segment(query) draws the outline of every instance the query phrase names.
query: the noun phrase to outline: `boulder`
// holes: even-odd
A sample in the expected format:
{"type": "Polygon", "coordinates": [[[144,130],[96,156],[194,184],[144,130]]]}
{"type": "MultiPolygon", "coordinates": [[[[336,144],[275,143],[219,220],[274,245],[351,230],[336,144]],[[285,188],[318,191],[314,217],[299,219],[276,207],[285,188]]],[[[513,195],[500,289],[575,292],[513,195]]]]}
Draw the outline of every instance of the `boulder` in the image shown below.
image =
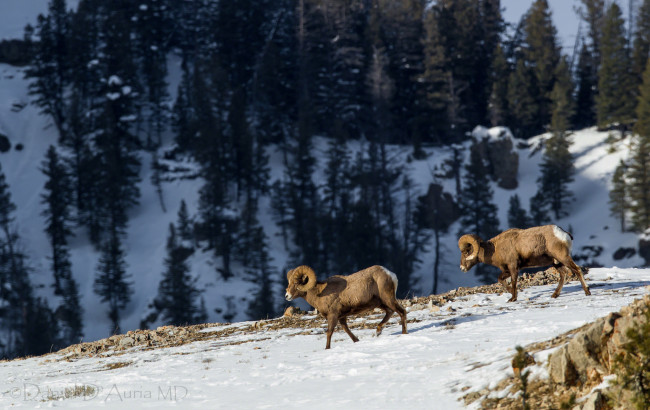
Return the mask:
{"type": "Polygon", "coordinates": [[[518,185],[517,177],[518,171],[518,162],[519,156],[515,149],[512,135],[509,129],[504,127],[496,127],[488,130],[487,128],[478,126],[472,132],[474,143],[471,148],[473,151],[477,151],[487,166],[488,173],[498,186],[505,189],[515,189],[518,185]]]}
{"type": "Polygon", "coordinates": [[[11,144],[7,136],[0,134],[0,153],[4,153],[9,151],[11,147],[11,144]]]}

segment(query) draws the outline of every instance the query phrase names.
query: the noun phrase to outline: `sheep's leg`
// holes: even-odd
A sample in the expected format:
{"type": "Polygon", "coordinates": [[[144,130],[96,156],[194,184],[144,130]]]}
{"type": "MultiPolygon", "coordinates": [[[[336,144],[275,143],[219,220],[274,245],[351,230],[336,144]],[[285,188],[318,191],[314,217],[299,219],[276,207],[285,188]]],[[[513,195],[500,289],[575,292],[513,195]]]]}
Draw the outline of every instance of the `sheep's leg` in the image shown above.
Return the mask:
{"type": "Polygon", "coordinates": [[[393,310],[385,306],[382,306],[386,314],[382,321],[378,324],[376,334],[378,336],[382,333],[385,322],[386,324],[394,312],[393,310]]]}
{"type": "Polygon", "coordinates": [[[504,269],[498,278],[498,282],[503,288],[505,292],[511,292],[511,288],[507,285],[506,279],[510,276],[508,270],[504,269]]]}
{"type": "Polygon", "coordinates": [[[406,326],[407,317],[405,309],[395,300],[392,304],[391,309],[395,310],[400,316],[402,328],[402,334],[407,334],[407,324],[406,326]]]}
{"type": "Polygon", "coordinates": [[[327,317],[328,323],[327,333],[326,331],[327,338],[326,349],[330,349],[332,336],[336,327],[338,317],[335,315],[328,315],[327,317]]]}
{"type": "Polygon", "coordinates": [[[511,282],[511,295],[512,295],[508,302],[515,302],[517,299],[517,282],[518,270],[516,266],[510,266],[509,265],[508,270],[510,272],[511,282]]]}
{"type": "Polygon", "coordinates": [[[554,263],[554,266],[558,272],[560,277],[559,280],[558,285],[551,297],[553,298],[557,298],[559,296],[565,281],[566,274],[566,270],[567,268],[561,265],[555,265],[554,263]]]}
{"type": "Polygon", "coordinates": [[[339,318],[339,322],[346,333],[349,335],[353,342],[358,342],[359,340],[351,331],[348,326],[347,322],[346,317],[341,317],[343,318],[339,318]]]}
{"type": "Polygon", "coordinates": [[[589,288],[586,283],[582,274],[582,271],[580,267],[576,265],[574,261],[569,257],[564,261],[561,261],[563,265],[567,267],[577,276],[581,283],[582,287],[584,291],[587,296],[591,295],[589,288]]]}

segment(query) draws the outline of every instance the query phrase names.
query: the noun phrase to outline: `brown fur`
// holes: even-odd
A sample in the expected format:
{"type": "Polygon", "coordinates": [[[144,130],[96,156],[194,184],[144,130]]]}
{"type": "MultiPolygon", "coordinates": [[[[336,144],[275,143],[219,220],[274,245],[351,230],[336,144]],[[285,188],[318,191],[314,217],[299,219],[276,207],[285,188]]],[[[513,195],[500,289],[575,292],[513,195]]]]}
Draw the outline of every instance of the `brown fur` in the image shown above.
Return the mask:
{"type": "Polygon", "coordinates": [[[558,297],[565,281],[566,269],[570,269],[579,278],[586,296],[591,294],[583,278],[581,269],[575,263],[571,257],[571,242],[564,242],[555,235],[554,229],[559,229],[554,224],[523,229],[512,229],[505,231],[486,242],[475,235],[463,235],[459,240],[458,245],[461,251],[461,270],[467,271],[480,262],[495,266],[501,270],[498,280],[505,290],[510,292],[512,296],[509,302],[517,301],[517,276],[520,269],[530,267],[555,266],[560,274],[560,280],[557,287],[552,296],[554,299],[558,297]],[[507,277],[511,277],[511,287],[506,284],[507,277]]]}
{"type": "Polygon", "coordinates": [[[383,267],[376,265],[347,276],[333,276],[324,281],[316,281],[316,275],[309,266],[301,266],[287,272],[288,286],[286,292],[287,300],[292,300],[299,297],[303,298],[328,320],[326,349],[330,348],[332,335],[338,322],[355,343],[359,340],[349,329],[346,321],[347,316],[360,313],[377,308],[382,309],[387,313],[377,328],[377,335],[381,334],[384,325],[390,318],[395,311],[400,315],[403,335],[407,333],[406,322],[406,313],[395,297],[396,285],[383,267]]]}

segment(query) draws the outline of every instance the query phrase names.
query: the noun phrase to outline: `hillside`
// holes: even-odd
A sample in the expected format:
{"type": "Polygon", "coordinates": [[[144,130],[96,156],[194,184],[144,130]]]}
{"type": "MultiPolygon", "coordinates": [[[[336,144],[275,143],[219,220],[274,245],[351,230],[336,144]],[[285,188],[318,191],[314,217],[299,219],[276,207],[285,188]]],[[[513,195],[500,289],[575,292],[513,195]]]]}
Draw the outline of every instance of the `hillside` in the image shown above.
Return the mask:
{"type": "MultiPolygon", "coordinates": [[[[35,407],[64,405],[68,408],[100,405],[107,408],[155,407],[166,406],[229,408],[306,408],[330,408],[335,407],[376,408],[379,402],[383,408],[425,407],[434,402],[440,409],[464,408],[462,397],[496,387],[502,379],[512,376],[511,362],[515,346],[542,342],[620,309],[645,294],[650,283],[650,270],[603,268],[590,270],[587,279],[592,291],[592,297],[585,297],[576,281],[568,283],[558,299],[550,299],[554,284],[524,288],[517,303],[506,303],[508,294],[476,293],[470,289],[460,289],[445,296],[401,301],[408,309],[409,335],[400,335],[395,316],[380,337],[374,337],[373,323],[377,323],[381,315],[375,314],[353,320],[352,328],[361,341],[354,345],[343,331],[336,331],[331,351],[324,350],[324,322],[309,315],[233,324],[217,324],[186,328],[164,327],[148,333],[136,332],[102,341],[94,353],[86,349],[90,344],[75,346],[57,353],[0,364],[0,404],[5,407],[35,407]],[[189,343],[182,338],[197,340],[189,343]],[[178,343],[165,343],[175,339],[178,343]]],[[[547,378],[546,359],[565,339],[560,339],[534,351],[533,378],[547,378]]],[[[501,398],[511,393],[505,391],[492,393],[501,398]]]]}
{"type": "MultiPolygon", "coordinates": [[[[0,154],[0,163],[7,179],[13,200],[17,205],[16,224],[32,270],[32,281],[41,286],[39,293],[52,301],[49,244],[43,229],[41,193],[45,178],[40,169],[47,147],[57,142],[56,132],[49,119],[38,113],[38,108],[30,104],[22,69],[1,65],[0,70],[0,132],[8,136],[13,146],[9,152],[0,154]],[[14,148],[22,143],[22,151],[14,148]]],[[[642,258],[635,256],[618,261],[613,259],[614,252],[620,247],[637,248],[637,234],[619,232],[617,221],[608,214],[608,186],[614,169],[620,158],[627,156],[627,139],[618,143],[616,152],[612,153],[606,141],[608,134],[591,129],[574,132],[571,151],[575,156],[576,175],[571,187],[576,199],[569,208],[569,216],[553,222],[573,231],[575,252],[586,257],[578,263],[593,263],[605,266],[633,267],[643,264],[642,258]]],[[[167,211],[163,211],[151,179],[150,154],[143,154],[144,167],[139,186],[141,192],[140,205],[132,212],[126,239],[126,260],[133,282],[134,296],[124,312],[123,330],[137,329],[162,276],[168,223],[175,222],[179,203],[184,199],[192,216],[196,211],[200,179],[189,179],[184,176],[193,169],[194,163],[180,160],[168,164],[181,171],[170,173],[163,183],[163,196],[167,211]]],[[[224,321],[224,314],[232,315],[232,320],[246,320],[244,309],[237,308],[248,301],[251,284],[238,277],[224,282],[215,271],[219,263],[209,251],[196,253],[190,260],[192,276],[197,278],[208,309],[210,321],[224,321]]],[[[99,254],[89,243],[84,229],[76,229],[71,242],[73,274],[80,287],[81,303],[84,308],[84,326],[85,340],[96,340],[110,333],[104,307],[92,291],[99,254]]],[[[537,146],[547,137],[543,135],[525,142],[513,140],[519,156],[518,189],[506,190],[494,185],[494,200],[499,209],[500,226],[506,228],[508,202],[511,195],[518,194],[525,209],[529,209],[529,199],[536,192],[541,152],[537,146]]],[[[451,148],[425,148],[426,159],[413,161],[408,148],[393,145],[390,149],[392,159],[404,165],[414,182],[414,191],[422,196],[446,159],[452,155],[451,148]]],[[[442,238],[441,280],[439,291],[479,284],[473,272],[464,275],[458,268],[459,254],[456,247],[458,225],[454,224],[442,238]]],[[[261,198],[260,219],[269,238],[277,301],[281,305],[285,276],[283,272],[289,254],[279,235],[280,230],[271,216],[269,196],[261,198]]],[[[412,284],[400,283],[400,288],[412,295],[428,295],[432,286],[433,247],[428,245],[414,274],[415,280],[412,284]]],[[[284,168],[279,150],[269,147],[271,184],[282,177],[284,168]]],[[[437,179],[446,192],[454,193],[454,179],[437,179]]],[[[326,138],[316,138],[316,152],[324,152],[328,143],[326,138]]],[[[314,180],[322,180],[323,160],[318,162],[314,180]]],[[[363,148],[360,143],[351,142],[347,145],[351,154],[363,148]]],[[[463,156],[468,157],[471,139],[462,146],[463,156]]],[[[475,136],[483,135],[487,130],[476,129],[475,136]]]]}

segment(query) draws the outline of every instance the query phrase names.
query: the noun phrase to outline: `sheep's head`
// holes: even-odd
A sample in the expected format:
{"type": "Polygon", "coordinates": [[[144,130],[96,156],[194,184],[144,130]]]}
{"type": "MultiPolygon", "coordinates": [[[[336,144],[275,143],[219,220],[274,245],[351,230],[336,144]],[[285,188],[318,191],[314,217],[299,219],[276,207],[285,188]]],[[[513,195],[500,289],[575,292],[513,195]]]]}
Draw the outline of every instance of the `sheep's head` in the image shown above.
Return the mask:
{"type": "Polygon", "coordinates": [[[477,235],[468,234],[461,237],[458,242],[458,246],[461,252],[460,268],[463,272],[467,272],[475,265],[479,262],[478,254],[479,252],[481,240],[477,235]]]}
{"type": "Polygon", "coordinates": [[[286,300],[290,301],[296,298],[305,296],[306,292],[316,285],[316,276],[314,272],[310,267],[303,265],[291,270],[287,273],[288,285],[285,296],[286,300]]]}

